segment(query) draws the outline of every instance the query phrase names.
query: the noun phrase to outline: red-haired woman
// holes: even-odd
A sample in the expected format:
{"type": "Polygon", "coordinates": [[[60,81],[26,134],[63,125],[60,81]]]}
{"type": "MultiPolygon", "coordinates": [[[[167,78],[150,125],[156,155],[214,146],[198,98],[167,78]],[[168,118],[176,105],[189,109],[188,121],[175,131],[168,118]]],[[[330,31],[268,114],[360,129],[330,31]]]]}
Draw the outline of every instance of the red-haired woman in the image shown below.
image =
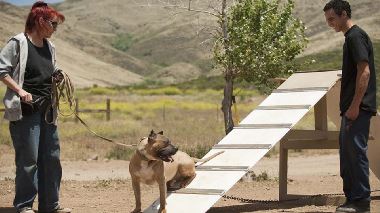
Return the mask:
{"type": "Polygon", "coordinates": [[[16,177],[15,181],[16,191],[14,205],[18,212],[27,213],[33,213],[32,206],[35,198],[38,193],[38,212],[71,212],[70,209],[62,208],[59,204],[59,191],[62,173],[60,161],[60,148],[56,123],[57,112],[48,107],[50,100],[52,81],[52,74],[56,69],[55,49],[48,39],[56,31],[58,24],[64,22],[64,16],[42,1],[38,1],[33,5],[26,21],[25,32],[14,36],[0,52],[0,80],[8,87],[4,97],[5,113],[4,117],[10,121],[9,128],[16,156],[16,177]],[[47,116],[52,123],[45,121],[45,111],[49,109],[47,116]]]}

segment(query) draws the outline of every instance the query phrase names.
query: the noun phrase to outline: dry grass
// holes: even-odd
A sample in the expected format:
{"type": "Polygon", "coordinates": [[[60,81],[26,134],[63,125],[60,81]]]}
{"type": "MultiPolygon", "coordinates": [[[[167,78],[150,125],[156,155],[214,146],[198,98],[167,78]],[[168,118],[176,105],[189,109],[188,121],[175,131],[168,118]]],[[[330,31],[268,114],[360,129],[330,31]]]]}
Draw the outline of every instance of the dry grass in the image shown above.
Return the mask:
{"type": "MultiPolygon", "coordinates": [[[[88,115],[83,116],[93,130],[99,134],[112,139],[116,141],[128,144],[134,144],[138,142],[140,138],[148,135],[151,129],[158,131],[163,130],[165,135],[169,137],[173,143],[183,150],[196,157],[202,157],[216,143],[224,136],[224,126],[220,111],[217,113],[216,109],[203,109],[165,108],[165,115],[163,109],[143,110],[141,111],[137,110],[130,113],[124,113],[120,111],[114,111],[111,115],[111,121],[106,121],[103,115],[100,116],[88,115]]],[[[62,150],[63,158],[75,160],[80,159],[86,159],[97,154],[100,158],[110,157],[128,160],[132,152],[127,149],[113,145],[96,138],[88,132],[80,123],[76,123],[72,120],[68,120],[60,123],[60,135],[62,143],[62,150]]]]}
{"type": "MultiPolygon", "coordinates": [[[[158,131],[162,130],[171,140],[176,145],[182,150],[188,152],[195,157],[202,157],[216,143],[224,136],[224,126],[222,114],[220,110],[220,93],[211,90],[205,91],[199,91],[194,94],[188,95],[167,95],[163,94],[153,95],[139,95],[127,90],[120,90],[116,92],[112,89],[96,89],[96,93],[94,90],[81,90],[77,92],[80,97],[80,101],[79,105],[80,109],[100,109],[105,108],[105,101],[106,97],[110,97],[111,101],[111,121],[106,121],[105,114],[99,113],[81,113],[80,116],[94,131],[101,135],[119,142],[129,144],[136,144],[141,137],[147,136],[152,129],[158,131]]],[[[109,158],[123,159],[128,160],[133,151],[119,147],[97,138],[72,117],[61,117],[59,121],[59,132],[62,149],[62,158],[65,160],[85,160],[97,155],[100,159],[109,158]]],[[[243,102],[238,102],[239,116],[243,117],[257,105],[258,99],[247,99],[243,102]]],[[[0,144],[11,145],[8,128],[8,122],[1,119],[0,128],[0,144]]],[[[141,89],[137,93],[145,93],[141,89]]]]}

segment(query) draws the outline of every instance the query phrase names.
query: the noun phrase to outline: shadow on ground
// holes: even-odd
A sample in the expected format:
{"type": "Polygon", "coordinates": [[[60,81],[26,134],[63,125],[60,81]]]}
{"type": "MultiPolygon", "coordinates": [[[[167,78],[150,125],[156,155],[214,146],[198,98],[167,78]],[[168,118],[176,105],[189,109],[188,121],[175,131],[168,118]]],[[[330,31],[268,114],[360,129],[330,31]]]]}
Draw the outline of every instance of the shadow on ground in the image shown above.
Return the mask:
{"type": "Polygon", "coordinates": [[[11,207],[0,207],[0,213],[16,213],[16,212],[15,208],[11,207]]]}
{"type": "MultiPolygon", "coordinates": [[[[332,196],[320,195],[318,196],[314,196],[312,197],[308,196],[301,198],[285,201],[267,201],[261,200],[241,201],[241,204],[237,205],[233,205],[220,207],[214,207],[210,209],[207,213],[220,213],[235,212],[233,213],[245,212],[270,210],[283,209],[289,209],[307,206],[313,205],[316,206],[337,206],[345,202],[345,198],[342,196],[332,196]]],[[[314,213],[319,213],[315,211],[311,211],[314,213]]],[[[379,196],[375,197],[375,198],[379,199],[379,196]]]]}

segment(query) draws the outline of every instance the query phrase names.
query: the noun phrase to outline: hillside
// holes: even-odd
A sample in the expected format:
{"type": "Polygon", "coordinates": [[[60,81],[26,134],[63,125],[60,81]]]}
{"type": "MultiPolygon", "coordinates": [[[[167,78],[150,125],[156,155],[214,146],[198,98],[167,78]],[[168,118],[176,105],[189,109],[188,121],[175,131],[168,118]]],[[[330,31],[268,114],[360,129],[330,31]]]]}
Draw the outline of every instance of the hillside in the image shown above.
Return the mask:
{"type": "MultiPolygon", "coordinates": [[[[149,79],[169,83],[175,83],[189,80],[201,75],[215,74],[212,68],[211,50],[212,46],[211,33],[216,25],[215,17],[201,13],[190,12],[182,9],[178,9],[164,2],[180,2],[184,4],[176,6],[187,6],[187,1],[168,1],[152,0],[146,1],[126,0],[122,1],[114,0],[67,0],[55,6],[66,16],[67,20],[59,29],[53,40],[59,49],[58,56],[63,68],[71,74],[77,84],[82,86],[119,84],[127,84],[141,81],[142,76],[149,79]]],[[[310,40],[309,44],[302,56],[317,54],[340,49],[343,42],[343,37],[340,33],[336,33],[328,27],[325,21],[322,9],[326,1],[295,0],[296,4],[295,15],[303,20],[307,28],[306,32],[310,40]]],[[[370,34],[373,40],[380,39],[380,9],[380,0],[359,0],[351,2],[353,10],[353,20],[370,34]]],[[[4,43],[11,35],[22,30],[27,9],[18,8],[1,3],[0,17],[4,21],[0,28],[4,32],[0,36],[0,46],[4,43]]],[[[217,0],[193,1],[193,9],[212,11],[212,8],[218,8],[219,4],[217,0]]]]}
{"type": "MultiPolygon", "coordinates": [[[[327,26],[323,12],[323,8],[327,0],[318,1],[300,0],[296,0],[295,15],[301,19],[305,24],[307,28],[306,32],[310,41],[307,48],[303,54],[307,55],[315,53],[321,53],[325,51],[330,51],[336,49],[341,49],[344,41],[344,38],[341,33],[335,33],[331,28],[327,26]]],[[[355,24],[359,25],[362,28],[369,34],[372,40],[380,40],[380,0],[350,0],[352,12],[352,18],[355,24]]]]}
{"type": "MultiPolygon", "coordinates": [[[[57,53],[58,63],[61,68],[70,75],[76,87],[87,87],[95,85],[103,86],[126,85],[137,83],[142,81],[142,76],[120,67],[106,62],[98,58],[99,56],[90,54],[80,49],[80,44],[69,42],[63,38],[62,34],[69,32],[69,26],[62,25],[55,36],[54,34],[52,40],[57,47],[58,51],[57,53]]],[[[0,47],[3,47],[10,37],[20,32],[23,32],[25,21],[25,17],[27,14],[28,10],[21,8],[2,2],[0,2],[0,18],[2,21],[0,28],[1,32],[0,37],[0,47]]]]}

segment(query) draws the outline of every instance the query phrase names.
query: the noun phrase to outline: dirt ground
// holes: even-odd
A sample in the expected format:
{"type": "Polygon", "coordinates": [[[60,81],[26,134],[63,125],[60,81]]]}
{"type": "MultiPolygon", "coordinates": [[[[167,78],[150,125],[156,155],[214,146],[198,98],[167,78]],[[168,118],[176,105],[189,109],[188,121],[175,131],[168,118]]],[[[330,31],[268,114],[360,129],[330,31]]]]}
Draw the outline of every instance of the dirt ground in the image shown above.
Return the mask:
{"type": "MultiPolygon", "coordinates": [[[[336,153],[320,155],[303,153],[290,154],[288,189],[289,194],[306,195],[319,195],[293,201],[283,202],[278,202],[278,157],[263,158],[252,170],[258,175],[264,173],[268,174],[269,180],[253,181],[249,179],[244,179],[234,186],[226,195],[238,198],[250,199],[245,202],[233,199],[222,198],[207,212],[211,213],[271,212],[334,212],[336,206],[344,202],[344,195],[330,195],[341,193],[341,180],[338,174],[339,168],[339,159],[336,153]]],[[[128,161],[116,161],[94,160],[92,161],[63,161],[63,181],[61,187],[61,205],[73,208],[73,212],[102,212],[106,213],[129,212],[134,208],[134,198],[128,171],[128,161]]],[[[0,159],[0,213],[14,213],[12,206],[14,194],[14,166],[12,153],[2,152],[0,159]]],[[[372,196],[371,213],[380,212],[380,190],[380,181],[371,173],[371,184],[373,191],[372,196]]],[[[144,208],[150,205],[158,196],[158,188],[154,186],[142,186],[142,203],[144,208]]]]}

